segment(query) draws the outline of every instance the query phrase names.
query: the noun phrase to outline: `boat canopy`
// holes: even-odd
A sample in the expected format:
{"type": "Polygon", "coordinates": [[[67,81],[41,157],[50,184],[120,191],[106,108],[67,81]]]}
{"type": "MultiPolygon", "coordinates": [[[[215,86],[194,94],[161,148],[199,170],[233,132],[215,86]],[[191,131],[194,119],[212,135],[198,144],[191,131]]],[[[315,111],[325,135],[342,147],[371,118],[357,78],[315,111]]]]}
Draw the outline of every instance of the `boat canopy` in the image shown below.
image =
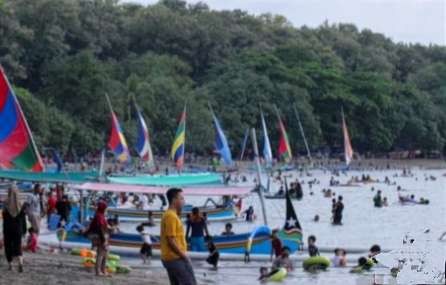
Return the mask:
{"type": "Polygon", "coordinates": [[[126,176],[108,176],[107,180],[113,183],[128,184],[134,185],[157,186],[183,186],[190,185],[213,184],[222,184],[222,175],[217,173],[203,172],[205,173],[183,173],[179,175],[175,174],[167,175],[148,175],[126,176]]]}
{"type": "MultiPolygon", "coordinates": [[[[88,182],[82,184],[76,185],[72,185],[72,188],[80,190],[100,191],[109,192],[126,192],[146,194],[165,194],[170,187],[164,186],[153,186],[131,185],[122,184],[106,183],[94,183],[88,182]]],[[[252,189],[251,187],[233,187],[227,186],[223,187],[221,186],[215,187],[188,187],[182,188],[184,195],[197,196],[244,196],[249,195],[252,189]]]]}
{"type": "Polygon", "coordinates": [[[52,182],[83,183],[89,181],[93,181],[98,179],[98,173],[94,171],[78,172],[61,172],[57,173],[47,172],[30,172],[18,170],[0,170],[0,178],[18,181],[41,182],[52,182]]]}

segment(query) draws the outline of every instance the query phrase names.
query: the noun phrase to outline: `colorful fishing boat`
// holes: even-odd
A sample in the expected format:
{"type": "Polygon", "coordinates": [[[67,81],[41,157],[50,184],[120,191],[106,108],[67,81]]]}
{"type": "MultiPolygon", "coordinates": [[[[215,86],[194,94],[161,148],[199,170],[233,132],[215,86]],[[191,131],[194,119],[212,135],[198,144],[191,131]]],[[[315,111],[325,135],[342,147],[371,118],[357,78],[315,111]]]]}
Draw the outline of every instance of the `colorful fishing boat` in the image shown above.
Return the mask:
{"type": "MultiPolygon", "coordinates": [[[[248,259],[252,255],[270,256],[271,252],[271,229],[267,226],[258,226],[252,232],[230,235],[221,235],[213,236],[212,239],[216,246],[222,254],[230,254],[243,258],[248,259]]],[[[284,245],[289,247],[291,252],[295,252],[302,247],[302,233],[300,225],[288,194],[288,189],[286,189],[286,215],[285,224],[278,234],[284,245]]],[[[111,192],[119,193],[124,192],[145,193],[147,194],[160,193],[160,187],[154,187],[127,185],[91,183],[85,183],[84,185],[76,186],[76,189],[83,190],[111,192]]],[[[140,234],[122,233],[110,235],[110,245],[122,253],[137,254],[142,244],[142,240],[140,234]]],[[[248,188],[236,187],[222,187],[220,189],[198,188],[186,188],[182,191],[184,195],[226,195],[231,196],[235,195],[242,196],[247,195],[252,191],[248,188]]],[[[67,238],[65,242],[74,247],[91,243],[88,239],[80,233],[81,228],[80,224],[69,225],[67,238]]],[[[155,250],[159,249],[159,236],[152,236],[153,246],[155,250]]],[[[154,254],[160,254],[156,250],[154,254]]]]}
{"type": "MultiPolygon", "coordinates": [[[[271,229],[266,226],[261,226],[256,228],[252,232],[225,236],[226,235],[213,236],[212,240],[216,246],[220,253],[233,254],[237,254],[244,258],[244,257],[252,254],[259,255],[271,255],[271,229]]],[[[122,233],[117,234],[112,234],[109,240],[109,244],[116,247],[129,249],[129,254],[131,249],[140,249],[142,245],[142,240],[140,234],[122,233]]],[[[90,244],[91,242],[88,238],[81,234],[80,234],[78,226],[73,226],[68,232],[65,242],[79,244],[90,244]]],[[[282,239],[284,246],[288,246],[293,253],[300,249],[300,243],[295,240],[285,238],[289,235],[283,230],[278,233],[282,239]]],[[[155,254],[159,254],[160,244],[160,236],[151,236],[153,249],[155,250],[155,254]]],[[[205,252],[208,250],[204,250],[200,252],[205,252]]]]}
{"type": "MultiPolygon", "coordinates": [[[[85,183],[80,185],[73,185],[72,188],[84,191],[122,193],[146,194],[157,195],[164,195],[169,187],[132,185],[105,183],[85,183]]],[[[189,187],[183,188],[183,193],[186,195],[211,197],[214,196],[236,196],[240,198],[248,195],[252,192],[250,187],[231,187],[221,186],[219,187],[189,187]]],[[[146,221],[148,218],[148,214],[150,211],[155,219],[161,218],[163,211],[159,209],[148,210],[141,210],[133,208],[127,208],[109,207],[108,214],[112,216],[117,215],[121,221],[146,221]]],[[[199,207],[201,213],[207,213],[207,218],[211,221],[222,221],[235,219],[240,210],[238,206],[228,203],[227,205],[207,207],[199,207]]],[[[184,219],[192,210],[193,206],[189,205],[184,208],[182,215],[184,219]]],[[[86,212],[86,216],[92,215],[91,210],[86,212]]]]}
{"type": "MultiPolygon", "coordinates": [[[[108,209],[108,214],[112,216],[118,216],[121,221],[136,222],[147,221],[149,211],[154,219],[161,219],[162,215],[165,211],[158,209],[152,209],[142,210],[130,208],[122,208],[112,207],[108,209]]],[[[237,211],[232,205],[227,207],[198,207],[201,213],[206,214],[209,221],[228,221],[233,220],[237,218],[237,211]]],[[[184,219],[192,212],[193,205],[186,205],[183,209],[181,217],[184,219]]]]}

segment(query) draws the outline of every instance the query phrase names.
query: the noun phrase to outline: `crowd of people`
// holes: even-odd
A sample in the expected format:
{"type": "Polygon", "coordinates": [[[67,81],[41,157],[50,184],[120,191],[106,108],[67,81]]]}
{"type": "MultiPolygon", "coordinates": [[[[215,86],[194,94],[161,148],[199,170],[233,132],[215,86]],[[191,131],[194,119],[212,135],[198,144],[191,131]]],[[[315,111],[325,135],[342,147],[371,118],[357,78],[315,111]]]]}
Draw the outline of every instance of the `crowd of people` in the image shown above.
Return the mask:
{"type": "Polygon", "coordinates": [[[49,224],[52,216],[57,216],[59,225],[69,222],[71,206],[67,196],[64,193],[64,187],[59,185],[46,191],[38,184],[34,185],[32,193],[25,198],[21,196],[17,186],[12,183],[7,192],[7,197],[3,204],[2,216],[3,218],[3,246],[8,264],[9,270],[13,269],[12,264],[15,259],[18,261],[18,272],[23,272],[23,249],[35,253],[38,249],[38,238],[41,231],[41,220],[46,217],[49,224]],[[31,226],[27,228],[27,223],[31,226]]]}

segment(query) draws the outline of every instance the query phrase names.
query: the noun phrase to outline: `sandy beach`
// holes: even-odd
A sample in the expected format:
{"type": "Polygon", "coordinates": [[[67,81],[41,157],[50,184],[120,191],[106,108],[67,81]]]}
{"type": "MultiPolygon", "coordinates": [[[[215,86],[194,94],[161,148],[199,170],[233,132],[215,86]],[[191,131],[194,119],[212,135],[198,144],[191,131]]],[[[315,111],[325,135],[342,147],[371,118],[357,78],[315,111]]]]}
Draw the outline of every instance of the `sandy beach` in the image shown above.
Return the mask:
{"type": "Polygon", "coordinates": [[[81,285],[118,284],[167,284],[165,272],[158,267],[132,267],[132,272],[129,274],[116,274],[111,277],[96,277],[93,271],[83,267],[80,261],[80,257],[73,256],[67,253],[51,253],[44,251],[34,254],[25,254],[24,259],[24,272],[20,274],[17,271],[17,266],[14,267],[12,272],[8,270],[7,264],[2,250],[0,257],[0,284],[18,284],[22,285],[41,284],[61,284],[81,285]]]}

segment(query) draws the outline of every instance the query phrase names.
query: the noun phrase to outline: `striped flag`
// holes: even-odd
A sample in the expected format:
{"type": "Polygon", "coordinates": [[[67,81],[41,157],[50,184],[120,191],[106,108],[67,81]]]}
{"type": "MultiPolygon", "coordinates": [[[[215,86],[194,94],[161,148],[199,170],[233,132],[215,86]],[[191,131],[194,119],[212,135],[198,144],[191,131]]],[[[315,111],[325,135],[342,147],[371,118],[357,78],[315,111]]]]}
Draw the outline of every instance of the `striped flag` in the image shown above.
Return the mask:
{"type": "Polygon", "coordinates": [[[136,106],[137,113],[138,119],[138,135],[137,139],[136,148],[140,158],[145,162],[149,164],[154,162],[153,161],[153,156],[150,142],[148,128],[146,123],[139,108],[136,106]]]}
{"type": "Polygon", "coordinates": [[[112,124],[111,133],[109,138],[108,145],[110,149],[115,155],[118,161],[123,163],[125,162],[129,162],[130,160],[130,156],[128,148],[127,143],[117,117],[115,113],[111,110],[112,118],[112,124]]]}
{"type": "Polygon", "coordinates": [[[283,159],[285,162],[289,162],[292,158],[292,154],[289,142],[287,133],[284,125],[281,119],[278,109],[276,109],[276,111],[278,118],[278,124],[280,136],[279,141],[278,149],[278,153],[279,159],[283,159]]]}
{"type": "Polygon", "coordinates": [[[16,168],[26,170],[39,172],[44,170],[44,165],[35,145],[32,135],[20,105],[14,93],[2,68],[0,66],[0,167],[7,168],[16,168]]]}
{"type": "Polygon", "coordinates": [[[171,150],[171,158],[175,163],[176,166],[178,170],[182,169],[184,165],[185,142],[186,122],[186,105],[185,105],[179,121],[179,123],[171,150]]]}

